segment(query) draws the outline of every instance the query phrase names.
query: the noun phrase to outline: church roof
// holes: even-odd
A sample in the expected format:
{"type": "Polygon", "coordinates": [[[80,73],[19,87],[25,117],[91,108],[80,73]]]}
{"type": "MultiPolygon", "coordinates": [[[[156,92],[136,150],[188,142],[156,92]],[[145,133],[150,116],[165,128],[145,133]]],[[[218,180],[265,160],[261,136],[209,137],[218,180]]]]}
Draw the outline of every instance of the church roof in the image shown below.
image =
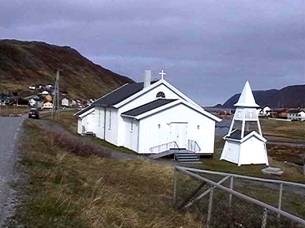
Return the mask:
{"type": "Polygon", "coordinates": [[[143,105],[128,111],[127,111],[121,114],[124,116],[127,116],[134,117],[142,114],[160,107],[170,103],[176,101],[176,99],[158,99],[151,102],[147,103],[143,105]]]}
{"type": "MultiPolygon", "coordinates": [[[[140,82],[138,83],[134,83],[126,84],[111,92],[98,99],[90,105],[76,113],[75,115],[80,115],[95,107],[111,107],[116,104],[139,92],[140,91],[144,88],[144,82],[140,82]]],[[[157,81],[152,81],[151,84],[155,83],[157,81]]]]}
{"type": "MultiPolygon", "coordinates": [[[[227,138],[239,140],[241,139],[241,130],[236,130],[234,131],[229,135],[225,137],[227,138]]],[[[244,137],[248,135],[248,134],[252,132],[248,131],[244,131],[244,137]]]]}
{"type": "Polygon", "coordinates": [[[258,103],[257,105],[256,103],[249,83],[248,80],[245,84],[245,85],[237,103],[233,106],[240,107],[259,107],[258,103]]]}
{"type": "MultiPolygon", "coordinates": [[[[137,83],[125,84],[125,85],[102,97],[94,102],[93,105],[100,107],[105,107],[112,106],[122,101],[140,91],[144,88],[144,82],[139,82],[141,83],[137,83]]],[[[151,83],[155,83],[155,81],[151,83]]]]}

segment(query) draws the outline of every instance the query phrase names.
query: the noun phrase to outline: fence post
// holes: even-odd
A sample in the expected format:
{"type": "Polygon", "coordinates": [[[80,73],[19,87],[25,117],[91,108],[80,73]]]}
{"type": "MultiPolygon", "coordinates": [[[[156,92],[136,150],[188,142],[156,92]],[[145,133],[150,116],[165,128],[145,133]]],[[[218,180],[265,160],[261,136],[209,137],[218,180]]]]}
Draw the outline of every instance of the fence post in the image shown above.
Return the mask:
{"type": "MultiPolygon", "coordinates": [[[[234,182],[234,178],[232,175],[230,178],[230,189],[233,190],[234,182]]],[[[230,192],[229,197],[229,208],[231,208],[232,204],[232,195],[230,192]]]]}
{"type": "Polygon", "coordinates": [[[214,188],[212,188],[210,192],[209,200],[208,209],[208,214],[206,227],[209,228],[210,226],[211,218],[212,214],[213,200],[214,188]]]}
{"type": "Polygon", "coordinates": [[[176,194],[177,180],[177,172],[176,167],[174,167],[173,182],[173,204],[174,208],[176,204],[176,194]]]}
{"type": "Polygon", "coordinates": [[[266,208],[264,208],[264,212],[263,215],[261,228],[266,228],[267,222],[267,220],[268,212],[266,208]]]}
{"type": "MultiPolygon", "coordinates": [[[[283,183],[281,183],[280,186],[279,194],[278,205],[278,209],[281,210],[282,200],[283,185],[283,183]]],[[[279,212],[277,217],[279,218],[277,219],[280,219],[280,215],[279,212]]]]}

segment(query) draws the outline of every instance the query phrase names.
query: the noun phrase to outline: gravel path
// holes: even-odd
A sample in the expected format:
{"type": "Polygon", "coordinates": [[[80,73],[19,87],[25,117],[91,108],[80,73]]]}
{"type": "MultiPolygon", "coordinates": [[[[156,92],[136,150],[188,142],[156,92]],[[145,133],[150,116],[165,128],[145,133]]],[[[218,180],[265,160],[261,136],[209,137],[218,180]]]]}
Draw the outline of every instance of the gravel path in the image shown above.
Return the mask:
{"type": "Polygon", "coordinates": [[[25,117],[0,117],[0,127],[1,131],[0,136],[0,225],[1,227],[4,221],[12,212],[13,205],[15,200],[14,199],[14,195],[15,193],[11,186],[16,177],[15,169],[15,165],[17,160],[17,150],[16,143],[19,131],[22,123],[25,117]]]}

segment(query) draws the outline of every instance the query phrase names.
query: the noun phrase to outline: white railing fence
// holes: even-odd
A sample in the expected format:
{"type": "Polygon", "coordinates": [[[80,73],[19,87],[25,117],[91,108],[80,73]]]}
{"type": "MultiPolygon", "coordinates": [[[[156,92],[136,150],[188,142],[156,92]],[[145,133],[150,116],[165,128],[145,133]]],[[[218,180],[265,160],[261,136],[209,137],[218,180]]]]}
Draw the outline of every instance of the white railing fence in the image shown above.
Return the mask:
{"type": "Polygon", "coordinates": [[[181,209],[188,210],[192,209],[200,213],[205,212],[202,215],[202,221],[206,227],[260,227],[264,228],[269,227],[305,227],[305,207],[304,203],[305,189],[305,184],[245,176],[229,173],[218,172],[177,166],[176,165],[174,175],[174,194],[173,198],[174,204],[177,209],[181,209]],[[247,188],[249,192],[245,192],[247,188]],[[297,211],[291,211],[292,209],[297,211]]]}
{"type": "Polygon", "coordinates": [[[172,149],[180,148],[179,147],[176,141],[171,141],[173,142],[170,142],[162,144],[152,147],[149,149],[151,154],[155,153],[159,153],[172,149]]]}
{"type": "Polygon", "coordinates": [[[194,140],[190,140],[189,138],[188,143],[188,149],[189,151],[197,153],[201,151],[201,149],[197,142],[194,140]]]}

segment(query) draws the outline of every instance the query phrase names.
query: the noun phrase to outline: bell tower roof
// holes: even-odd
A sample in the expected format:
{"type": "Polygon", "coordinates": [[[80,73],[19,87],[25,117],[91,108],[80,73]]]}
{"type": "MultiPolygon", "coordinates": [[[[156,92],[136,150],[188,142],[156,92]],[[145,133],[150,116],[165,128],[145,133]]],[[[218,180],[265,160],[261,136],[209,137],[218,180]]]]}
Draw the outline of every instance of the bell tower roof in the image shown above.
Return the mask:
{"type": "Polygon", "coordinates": [[[240,107],[251,107],[256,108],[260,106],[257,104],[256,103],[249,83],[248,80],[245,84],[245,85],[237,103],[233,106],[240,107]]]}

